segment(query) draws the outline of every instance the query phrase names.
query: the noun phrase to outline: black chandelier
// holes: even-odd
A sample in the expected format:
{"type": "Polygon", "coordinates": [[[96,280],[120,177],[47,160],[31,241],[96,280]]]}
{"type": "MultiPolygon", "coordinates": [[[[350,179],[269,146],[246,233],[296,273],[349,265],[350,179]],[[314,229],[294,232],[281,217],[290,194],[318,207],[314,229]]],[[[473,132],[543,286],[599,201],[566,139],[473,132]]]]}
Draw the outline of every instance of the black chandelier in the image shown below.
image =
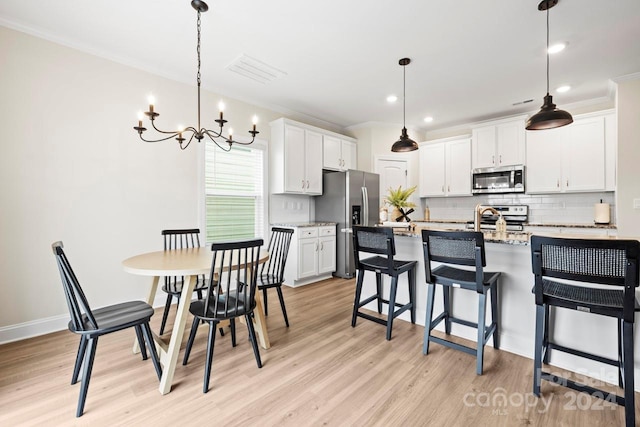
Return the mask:
{"type": "Polygon", "coordinates": [[[571,114],[566,111],[558,109],[554,103],[552,97],[549,93],[549,9],[557,4],[559,0],[544,0],[539,3],[538,8],[539,11],[546,11],[546,33],[547,39],[546,68],[546,74],[547,92],[542,106],[539,112],[530,117],[525,126],[526,130],[542,130],[555,128],[571,124],[573,121],[571,114]]]}
{"type": "Polygon", "coordinates": [[[254,142],[255,136],[259,133],[256,129],[257,117],[253,116],[253,128],[247,132],[252,135],[252,139],[248,142],[234,141],[231,127],[227,133],[227,137],[222,135],[223,125],[228,122],[223,117],[223,104],[220,102],[220,108],[219,119],[214,120],[219,126],[219,131],[211,130],[201,127],[200,99],[201,79],[200,69],[201,63],[200,55],[201,49],[201,13],[208,11],[208,6],[204,1],[198,0],[192,0],[191,5],[197,12],[197,109],[198,113],[197,122],[197,128],[191,126],[173,131],[164,131],[157,128],[155,124],[155,120],[159,115],[154,109],[153,103],[150,99],[149,106],[149,110],[143,113],[150,119],[153,129],[162,134],[169,135],[165,137],[153,140],[153,139],[144,139],[143,134],[147,129],[142,124],[143,114],[140,113],[138,119],[138,126],[133,127],[138,133],[142,141],[153,143],[159,142],[175,138],[178,142],[181,149],[183,150],[187,148],[194,138],[199,142],[206,136],[220,148],[225,151],[229,151],[234,143],[244,145],[248,145],[254,142]],[[192,133],[188,139],[183,137],[183,133],[192,133]]]}

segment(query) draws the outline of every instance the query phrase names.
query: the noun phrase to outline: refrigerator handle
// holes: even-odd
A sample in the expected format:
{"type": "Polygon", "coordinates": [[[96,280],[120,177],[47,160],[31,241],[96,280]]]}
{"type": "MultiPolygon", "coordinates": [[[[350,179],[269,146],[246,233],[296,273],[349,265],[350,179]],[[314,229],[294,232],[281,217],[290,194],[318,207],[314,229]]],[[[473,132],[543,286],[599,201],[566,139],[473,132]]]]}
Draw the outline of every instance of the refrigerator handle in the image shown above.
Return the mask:
{"type": "Polygon", "coordinates": [[[363,217],[364,217],[362,222],[364,226],[369,226],[368,222],[369,214],[369,203],[367,189],[364,185],[362,188],[361,186],[363,202],[362,204],[363,208],[363,217]]]}

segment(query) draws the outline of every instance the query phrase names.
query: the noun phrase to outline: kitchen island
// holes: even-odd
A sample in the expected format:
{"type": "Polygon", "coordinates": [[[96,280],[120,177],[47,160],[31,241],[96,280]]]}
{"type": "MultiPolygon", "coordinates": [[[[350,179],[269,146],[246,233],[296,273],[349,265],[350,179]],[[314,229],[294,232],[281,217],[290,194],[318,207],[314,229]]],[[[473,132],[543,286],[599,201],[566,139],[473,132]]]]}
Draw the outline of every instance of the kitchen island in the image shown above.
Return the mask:
{"type": "MultiPolygon", "coordinates": [[[[535,304],[532,292],[534,277],[532,272],[529,240],[531,233],[485,233],[486,271],[501,271],[498,296],[500,335],[500,349],[533,359],[535,324],[535,304]]],[[[552,316],[552,322],[555,322],[554,340],[565,345],[617,360],[616,320],[577,311],[556,309],[552,316]]],[[[419,228],[415,231],[407,230],[395,232],[396,260],[418,260],[416,302],[417,323],[424,326],[426,307],[426,285],[421,234],[419,228]]],[[[617,368],[552,350],[550,361],[552,365],[572,371],[578,374],[617,384],[617,368]]],[[[473,321],[477,318],[477,297],[467,290],[453,289],[452,309],[454,316],[473,321]]],[[[452,334],[475,342],[477,330],[453,323],[452,334]]],[[[365,274],[362,297],[375,294],[375,274],[365,274]]],[[[405,277],[401,277],[396,300],[400,303],[409,300],[405,277]]],[[[442,289],[437,286],[434,310],[434,314],[443,312],[442,289]]],[[[485,359],[485,372],[490,375],[492,362],[491,357],[485,359]]],[[[638,331],[636,327],[635,348],[636,355],[640,354],[638,331]]],[[[432,344],[430,352],[443,351],[444,347],[432,344]]],[[[403,313],[398,319],[409,321],[409,313],[403,313]]],[[[375,301],[364,308],[376,311],[375,301]]],[[[435,329],[444,333],[444,322],[435,329]]],[[[430,229],[443,229],[436,224],[430,229]]],[[[388,292],[388,277],[384,291],[388,292]]],[[[615,236],[601,236],[606,240],[615,236]]],[[[640,365],[636,363],[636,374],[640,365]]],[[[490,323],[490,313],[486,323],[490,323]]]]}

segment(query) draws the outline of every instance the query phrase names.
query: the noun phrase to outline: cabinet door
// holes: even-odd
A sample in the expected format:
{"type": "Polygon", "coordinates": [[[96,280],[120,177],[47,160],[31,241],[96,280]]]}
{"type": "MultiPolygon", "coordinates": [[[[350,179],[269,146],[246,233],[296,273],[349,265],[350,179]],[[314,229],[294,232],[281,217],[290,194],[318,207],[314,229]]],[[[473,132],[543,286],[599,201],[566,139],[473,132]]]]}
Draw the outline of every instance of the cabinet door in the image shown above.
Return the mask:
{"type": "Polygon", "coordinates": [[[561,185],[566,192],[580,191],[603,191],[605,187],[605,140],[604,117],[596,117],[577,120],[567,127],[569,137],[566,145],[563,166],[563,181],[561,185]]]}
{"type": "Polygon", "coordinates": [[[323,168],[327,169],[336,170],[342,170],[341,144],[341,140],[337,138],[331,136],[323,135],[323,168]]]}
{"type": "Polygon", "coordinates": [[[444,143],[438,143],[434,144],[425,144],[421,146],[419,150],[420,162],[420,196],[424,197],[445,196],[445,147],[444,143]]]}
{"type": "Polygon", "coordinates": [[[457,141],[446,143],[446,192],[448,196],[462,196],[471,195],[471,141],[468,139],[457,141]]]}
{"type": "Polygon", "coordinates": [[[357,169],[357,147],[355,143],[348,141],[342,141],[342,169],[344,170],[353,169],[357,169]]]}
{"type": "Polygon", "coordinates": [[[496,166],[504,166],[519,165],[524,163],[525,133],[524,123],[521,119],[513,122],[501,124],[496,127],[496,166]]]}
{"type": "Polygon", "coordinates": [[[305,151],[304,157],[300,157],[297,162],[305,165],[305,190],[307,194],[314,195],[322,195],[322,163],[320,160],[323,155],[323,136],[319,133],[307,130],[305,132],[306,136],[305,151]],[[304,158],[304,162],[299,161],[304,158]]]}
{"type": "Polygon", "coordinates": [[[564,151],[563,147],[568,135],[566,127],[562,127],[554,129],[529,131],[526,133],[526,156],[527,160],[526,167],[526,176],[525,189],[527,193],[556,193],[561,191],[562,167],[562,159],[564,151]]]}
{"type": "Polygon", "coordinates": [[[336,270],[336,236],[331,236],[329,237],[321,237],[318,239],[319,243],[318,262],[318,274],[328,273],[336,270]]]}
{"type": "Polygon", "coordinates": [[[300,279],[316,275],[318,270],[318,238],[311,238],[309,239],[299,239],[298,244],[298,279],[300,279]]]}
{"type": "Polygon", "coordinates": [[[305,163],[299,160],[305,157],[305,130],[289,125],[285,126],[284,147],[284,192],[292,192],[303,193],[306,187],[305,168],[305,163]]]}
{"type": "Polygon", "coordinates": [[[493,167],[497,165],[495,156],[496,150],[496,126],[487,126],[481,128],[473,129],[472,134],[472,168],[478,168],[493,167]]]}

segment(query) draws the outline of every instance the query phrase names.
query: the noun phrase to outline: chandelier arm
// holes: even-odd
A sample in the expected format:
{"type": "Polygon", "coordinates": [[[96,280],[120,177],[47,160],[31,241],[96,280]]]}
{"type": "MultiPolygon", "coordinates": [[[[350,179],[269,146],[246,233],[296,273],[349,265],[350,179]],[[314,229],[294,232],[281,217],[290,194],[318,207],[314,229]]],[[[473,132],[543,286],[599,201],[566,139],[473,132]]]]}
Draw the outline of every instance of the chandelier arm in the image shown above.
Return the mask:
{"type": "MultiPolygon", "coordinates": [[[[228,144],[230,146],[226,147],[222,146],[219,141],[218,141],[213,137],[210,135],[209,131],[205,129],[205,130],[204,134],[208,136],[211,141],[219,148],[227,152],[231,150],[231,144],[228,144]]],[[[225,139],[226,142],[228,143],[229,141],[225,139]]]]}
{"type": "Polygon", "coordinates": [[[250,142],[233,141],[234,144],[243,145],[251,145],[255,140],[255,135],[250,142]]]}
{"type": "Polygon", "coordinates": [[[193,133],[186,144],[183,146],[181,142],[179,145],[181,150],[185,150],[188,147],[195,136],[195,133],[193,133]]]}
{"type": "Polygon", "coordinates": [[[152,120],[151,121],[152,126],[157,132],[165,134],[170,134],[173,136],[177,135],[182,132],[178,131],[164,131],[159,129],[155,126],[155,122],[156,121],[152,120]]]}
{"type": "Polygon", "coordinates": [[[204,128],[202,128],[200,132],[202,133],[206,133],[212,138],[224,138],[224,137],[221,132],[216,132],[216,131],[204,128]]]}
{"type": "Polygon", "coordinates": [[[176,134],[168,136],[169,137],[154,140],[152,139],[145,139],[142,135],[142,133],[139,133],[140,139],[144,141],[144,142],[153,143],[165,141],[173,138],[176,134]]]}

